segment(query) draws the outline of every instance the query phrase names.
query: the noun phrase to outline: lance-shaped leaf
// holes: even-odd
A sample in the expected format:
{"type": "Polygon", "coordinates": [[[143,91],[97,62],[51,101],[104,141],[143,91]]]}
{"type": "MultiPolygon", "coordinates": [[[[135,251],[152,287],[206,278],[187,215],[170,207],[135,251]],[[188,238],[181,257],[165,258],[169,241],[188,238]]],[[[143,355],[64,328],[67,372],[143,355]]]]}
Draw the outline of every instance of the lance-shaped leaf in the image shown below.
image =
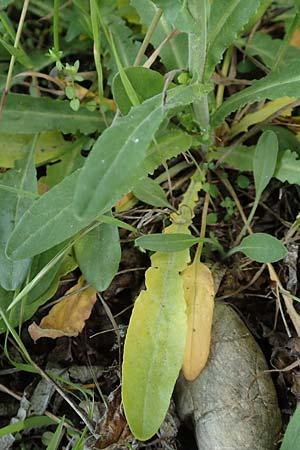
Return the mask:
{"type": "MultiPolygon", "coordinates": [[[[122,397],[126,417],[133,435],[141,440],[146,440],[155,434],[163,421],[168,408],[173,389],[183,361],[186,335],[186,320],[183,282],[179,273],[185,269],[190,259],[189,250],[187,249],[179,252],[167,253],[155,253],[151,258],[151,266],[146,273],[146,290],[141,292],[135,304],[127,333],[124,350],[123,367],[122,397]]],[[[181,209],[181,214],[173,215],[174,223],[166,229],[164,233],[187,233],[193,216],[193,209],[202,183],[193,178],[182,202],[187,207],[181,209]]]]}
{"type": "Polygon", "coordinates": [[[257,81],[254,81],[251,86],[233,95],[220,106],[212,116],[212,126],[215,128],[222,122],[227,115],[246,104],[251,104],[255,102],[267,99],[272,100],[286,96],[293,97],[300,97],[300,74],[298,61],[294,61],[289,64],[288,71],[285,67],[257,81]]]}
{"type": "MultiPolygon", "coordinates": [[[[19,194],[11,193],[0,189],[0,202],[1,206],[0,225],[0,283],[3,288],[7,290],[15,290],[24,279],[31,262],[29,258],[19,261],[13,261],[8,258],[5,253],[5,248],[9,238],[22,216],[28,209],[34,200],[19,194]]],[[[24,159],[16,163],[16,168],[8,171],[0,176],[0,183],[6,186],[30,192],[37,193],[37,184],[34,160],[35,144],[35,139],[32,144],[27,147],[27,154],[24,159]]]]}
{"type": "Polygon", "coordinates": [[[54,100],[48,98],[34,97],[28,95],[9,93],[7,100],[0,122],[0,133],[29,134],[52,130],[59,130],[65,133],[75,133],[78,131],[85,133],[90,133],[104,129],[104,124],[99,113],[90,111],[82,107],[76,112],[70,108],[69,102],[54,100]]]}
{"type": "Polygon", "coordinates": [[[187,308],[187,334],[184,359],[183,368],[183,374],[187,380],[194,380],[200,373],[205,366],[210,352],[211,332],[213,318],[214,304],[214,281],[211,272],[207,266],[199,261],[195,261],[182,272],[184,292],[187,308]]]}
{"type": "Polygon", "coordinates": [[[161,234],[152,234],[139,237],[135,241],[135,245],[153,251],[165,252],[165,253],[182,251],[189,248],[200,241],[200,238],[196,238],[186,233],[165,233],[161,234]]]}
{"type": "Polygon", "coordinates": [[[79,175],[74,198],[74,206],[76,214],[80,217],[93,217],[110,209],[122,196],[130,191],[140,178],[140,174],[137,170],[146,156],[146,151],[162,121],[167,117],[169,113],[177,107],[186,105],[201,97],[207,89],[199,84],[183,87],[178,87],[169,91],[166,105],[162,105],[162,96],[158,95],[133,108],[127,116],[118,119],[114,125],[104,131],[97,141],[89,155],[86,162],[79,175]]]}
{"type": "Polygon", "coordinates": [[[151,141],[153,134],[170,109],[192,102],[194,98],[202,95],[207,91],[205,87],[196,85],[185,88],[174,89],[168,95],[167,105],[163,108],[160,95],[135,108],[124,118],[120,118],[113,127],[106,130],[96,143],[83,169],[79,169],[66,178],[37,200],[22,218],[11,237],[7,247],[7,254],[15,259],[20,259],[40,253],[76,234],[100,214],[107,211],[142,178],[147,174],[148,170],[154,170],[152,155],[145,155],[146,150],[151,141]],[[88,206],[88,211],[93,214],[81,219],[74,213],[74,205],[84,209],[88,206]],[[151,159],[142,167],[145,156],[151,159]],[[74,193],[77,189],[76,204],[74,200],[74,193]],[[159,119],[155,117],[155,111],[159,119]]]}
{"type": "Polygon", "coordinates": [[[209,24],[208,45],[205,73],[206,79],[210,77],[215,67],[220,61],[225,50],[231,45],[238,34],[253,15],[257,12],[261,2],[261,0],[252,0],[248,2],[244,0],[214,0],[211,5],[209,24]]]}
{"type": "Polygon", "coordinates": [[[8,255],[16,259],[20,259],[38,254],[64,241],[75,234],[89,224],[90,220],[82,220],[77,218],[73,211],[73,197],[79,169],[57,185],[34,202],[22,217],[11,236],[6,249],[8,255]]]}
{"type": "MultiPolygon", "coordinates": [[[[124,70],[138,98],[140,103],[158,94],[163,91],[165,81],[163,76],[159,73],[150,69],[143,67],[130,67],[124,70]]],[[[127,94],[121,79],[120,72],[114,77],[112,87],[113,97],[123,115],[127,114],[131,108],[132,104],[127,94]]]]}
{"type": "MultiPolygon", "coordinates": [[[[161,50],[160,54],[162,61],[168,70],[187,68],[187,59],[188,37],[186,33],[181,33],[170,40],[161,50]]],[[[149,27],[154,17],[157,12],[158,8],[151,0],[131,0],[131,3],[137,11],[141,19],[142,23],[149,27]]],[[[166,37],[170,35],[173,30],[173,26],[169,24],[164,14],[160,19],[151,38],[151,42],[156,49],[166,37]]]]}
{"type": "Polygon", "coordinates": [[[172,208],[166,197],[166,195],[164,191],[158,183],[150,178],[146,177],[137,184],[133,189],[133,194],[140,200],[144,202],[149,205],[160,207],[172,208]]]}
{"type": "Polygon", "coordinates": [[[233,254],[240,251],[241,252],[254,261],[262,263],[270,263],[278,261],[282,259],[286,256],[287,252],[286,248],[279,240],[272,236],[268,234],[264,233],[255,233],[248,236],[243,239],[240,245],[232,249],[228,254],[232,255],[233,254]]]}
{"type": "Polygon", "coordinates": [[[262,193],[267,186],[273,176],[276,166],[278,151],[278,140],[276,134],[270,130],[266,130],[260,137],[256,146],[254,156],[253,166],[253,170],[256,192],[255,198],[258,202],[262,194],[262,193]]]}
{"type": "Polygon", "coordinates": [[[95,289],[100,292],[104,291],[110,284],[118,269],[121,256],[121,248],[120,246],[118,230],[116,226],[104,223],[99,225],[80,238],[75,244],[74,247],[75,255],[81,270],[87,282],[95,289]]]}

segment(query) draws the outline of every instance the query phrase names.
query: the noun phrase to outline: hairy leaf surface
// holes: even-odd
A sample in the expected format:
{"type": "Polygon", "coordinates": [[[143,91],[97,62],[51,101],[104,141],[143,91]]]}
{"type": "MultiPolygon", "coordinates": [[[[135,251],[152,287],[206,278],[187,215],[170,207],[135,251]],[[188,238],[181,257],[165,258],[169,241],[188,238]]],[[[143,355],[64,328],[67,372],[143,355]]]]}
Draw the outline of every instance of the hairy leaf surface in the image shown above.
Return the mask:
{"type": "Polygon", "coordinates": [[[133,194],[140,200],[144,202],[149,205],[161,207],[173,208],[168,201],[165,192],[157,182],[148,177],[146,177],[137,184],[133,189],[133,194]]]}
{"type": "Polygon", "coordinates": [[[72,236],[89,224],[90,220],[83,220],[76,217],[73,210],[73,197],[79,170],[78,170],[35,201],[30,208],[22,217],[11,236],[7,246],[7,254],[15,259],[20,259],[38,254],[64,241],[72,236]]]}
{"type": "Polygon", "coordinates": [[[230,113],[247,104],[249,104],[266,99],[274,100],[285,96],[292,97],[300,97],[300,79],[299,66],[298,62],[294,62],[289,65],[289,70],[281,69],[257,81],[254,81],[251,86],[233,95],[223,103],[223,104],[212,116],[212,126],[217,127],[230,113]]]}
{"type": "Polygon", "coordinates": [[[238,33],[242,30],[244,26],[256,12],[260,6],[261,0],[252,0],[248,2],[244,0],[214,0],[211,5],[209,24],[207,57],[206,61],[205,74],[206,79],[209,79],[215,67],[220,61],[225,50],[232,44],[238,33]]]}
{"type": "Polygon", "coordinates": [[[254,233],[244,238],[239,246],[235,247],[231,252],[231,254],[241,251],[247,256],[254,261],[262,263],[270,263],[278,261],[282,259],[286,256],[287,252],[286,248],[279,240],[272,236],[268,234],[264,233],[254,233]]]}
{"type": "MultiPolygon", "coordinates": [[[[187,34],[183,33],[172,38],[161,51],[160,55],[164,64],[168,70],[187,68],[187,55],[188,43],[187,34]]],[[[135,8],[141,18],[142,23],[149,27],[158,8],[151,0],[131,0],[131,3],[135,8]]],[[[151,39],[151,42],[156,49],[166,37],[170,35],[173,30],[173,28],[168,22],[164,16],[162,16],[151,39]]]]}
{"type": "Polygon", "coordinates": [[[58,130],[64,133],[75,133],[79,131],[83,133],[90,133],[104,129],[104,124],[99,113],[90,111],[82,107],[76,112],[70,108],[69,102],[65,101],[59,101],[41,97],[32,97],[28,95],[9,93],[7,100],[0,122],[0,133],[27,134],[32,134],[52,130],[58,130]]]}
{"type": "Polygon", "coordinates": [[[120,246],[118,230],[116,226],[107,224],[100,224],[80,238],[75,244],[74,247],[75,255],[83,275],[87,282],[95,289],[100,292],[101,292],[108,288],[118,269],[121,256],[121,248],[120,246]]]}
{"type": "Polygon", "coordinates": [[[256,146],[254,154],[253,166],[253,170],[256,190],[256,199],[260,197],[262,193],[267,186],[273,176],[275,169],[277,160],[278,150],[278,142],[276,134],[272,131],[267,130],[260,137],[256,146]]]}
{"type": "MultiPolygon", "coordinates": [[[[0,190],[0,202],[1,206],[0,225],[0,283],[3,288],[7,290],[15,290],[24,279],[31,262],[29,258],[19,261],[13,261],[6,256],[5,249],[7,243],[17,224],[23,215],[29,208],[33,200],[20,195],[0,190]]],[[[24,159],[16,163],[16,168],[12,169],[1,175],[0,179],[0,183],[5,185],[34,193],[37,193],[37,184],[34,157],[35,145],[27,145],[27,154],[24,159]]]]}
{"type": "Polygon", "coordinates": [[[169,113],[177,107],[191,103],[195,98],[199,98],[205,91],[205,87],[198,85],[175,88],[169,91],[166,105],[162,105],[161,94],[132,109],[127,116],[119,118],[113,126],[105,130],[97,141],[89,155],[86,162],[79,175],[74,197],[74,207],[76,214],[80,217],[93,217],[110,209],[124,194],[128,193],[139,180],[141,176],[140,172],[137,170],[145,158],[147,149],[159,126],[169,113]]]}

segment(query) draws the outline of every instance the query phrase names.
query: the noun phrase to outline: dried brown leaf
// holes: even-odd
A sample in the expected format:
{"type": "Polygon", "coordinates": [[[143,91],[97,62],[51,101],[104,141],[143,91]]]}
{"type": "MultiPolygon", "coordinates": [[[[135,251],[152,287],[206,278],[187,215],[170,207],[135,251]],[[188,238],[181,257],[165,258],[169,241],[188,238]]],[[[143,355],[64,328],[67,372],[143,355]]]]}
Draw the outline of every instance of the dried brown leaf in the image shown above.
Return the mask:
{"type": "Polygon", "coordinates": [[[188,327],[185,351],[183,367],[183,374],[187,380],[193,380],[198,376],[205,366],[209,355],[211,338],[211,333],[214,305],[214,281],[210,269],[204,264],[200,262],[195,262],[182,272],[184,292],[187,308],[187,319],[188,327]]]}
{"type": "MultiPolygon", "coordinates": [[[[42,337],[49,337],[54,339],[63,336],[77,336],[82,330],[84,328],[85,322],[89,317],[96,300],[96,295],[97,291],[93,288],[89,287],[66,298],[57,304],[53,306],[48,315],[43,318],[39,326],[35,323],[31,324],[28,329],[31,338],[35,341],[42,337]]],[[[68,294],[79,289],[83,286],[84,282],[83,278],[81,277],[76,285],[74,286],[67,292],[68,294]]]]}

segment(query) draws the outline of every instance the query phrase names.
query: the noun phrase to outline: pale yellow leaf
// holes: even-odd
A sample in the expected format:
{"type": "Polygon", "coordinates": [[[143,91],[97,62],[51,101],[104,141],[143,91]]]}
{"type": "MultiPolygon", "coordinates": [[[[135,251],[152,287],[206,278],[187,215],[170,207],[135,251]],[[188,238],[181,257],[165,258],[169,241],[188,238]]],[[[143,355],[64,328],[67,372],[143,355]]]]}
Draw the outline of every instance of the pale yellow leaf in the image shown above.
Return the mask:
{"type": "Polygon", "coordinates": [[[182,272],[183,284],[187,310],[187,329],[188,327],[183,367],[183,374],[187,380],[194,380],[200,373],[205,366],[209,355],[211,338],[211,331],[213,318],[214,304],[214,281],[210,270],[205,264],[195,261],[182,272]]]}
{"type": "Polygon", "coordinates": [[[294,47],[300,48],[300,31],[297,27],[293,34],[290,41],[290,45],[294,47]]]}
{"type": "MultiPolygon", "coordinates": [[[[286,97],[286,96],[267,103],[261,108],[255,112],[247,114],[244,118],[231,128],[229,135],[231,139],[238,134],[247,131],[250,126],[260,123],[268,118],[285,106],[293,102],[297,98],[286,97]]],[[[282,116],[290,116],[292,112],[292,108],[288,108],[280,114],[282,116]]]]}
{"type": "MultiPolygon", "coordinates": [[[[89,286],[88,288],[66,298],[52,307],[48,315],[43,318],[39,326],[34,323],[29,326],[28,330],[30,335],[34,341],[42,337],[46,337],[55,338],[63,336],[77,336],[82,330],[84,328],[85,322],[89,317],[96,300],[97,291],[89,286]]],[[[84,285],[84,279],[81,277],[76,285],[71,288],[67,293],[72,293],[73,291],[77,291],[84,285]]]]}

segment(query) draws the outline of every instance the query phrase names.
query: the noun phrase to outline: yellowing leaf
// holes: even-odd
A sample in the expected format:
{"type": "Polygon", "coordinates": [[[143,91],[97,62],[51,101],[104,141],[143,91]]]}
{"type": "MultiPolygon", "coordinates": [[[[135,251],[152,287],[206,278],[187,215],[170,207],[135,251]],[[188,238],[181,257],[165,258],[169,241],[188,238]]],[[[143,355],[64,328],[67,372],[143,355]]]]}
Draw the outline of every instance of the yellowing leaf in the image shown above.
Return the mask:
{"type": "MultiPolygon", "coordinates": [[[[296,98],[287,97],[283,97],[272,101],[268,102],[265,106],[261,108],[256,112],[247,114],[244,118],[231,128],[231,130],[229,134],[231,139],[238,134],[247,131],[249,127],[265,120],[280,109],[296,100],[296,98]]],[[[286,108],[288,109],[281,113],[281,116],[290,116],[292,111],[291,108],[286,108]]]]}
{"type": "Polygon", "coordinates": [[[300,32],[298,28],[297,27],[293,34],[290,41],[290,45],[294,47],[300,48],[300,32]]]}
{"type": "Polygon", "coordinates": [[[184,359],[183,368],[183,374],[187,380],[193,380],[198,376],[205,366],[209,355],[211,338],[211,334],[214,306],[214,282],[211,272],[207,266],[203,263],[195,261],[182,273],[184,292],[187,308],[187,335],[184,359]]]}
{"type": "MultiPolygon", "coordinates": [[[[146,273],[146,290],[142,291],[135,303],[127,333],[124,350],[123,367],[122,397],[126,418],[133,435],[140,440],[147,440],[155,434],[163,421],[168,408],[174,386],[183,362],[186,336],[187,325],[183,283],[180,272],[184,270],[190,261],[189,249],[177,252],[169,253],[156,252],[151,258],[151,266],[146,273]]],[[[166,229],[164,233],[187,233],[193,216],[193,210],[202,183],[198,180],[193,178],[179,209],[180,213],[172,215],[173,224],[166,229]]]]}
{"type": "MultiPolygon", "coordinates": [[[[39,326],[34,323],[29,326],[28,330],[31,337],[34,341],[42,337],[46,337],[55,338],[63,336],[77,336],[82,330],[84,328],[85,322],[89,317],[96,300],[96,290],[90,287],[66,298],[54,306],[50,311],[48,315],[43,318],[39,326]]],[[[71,288],[67,293],[77,291],[83,286],[84,282],[83,278],[81,277],[76,285],[71,288]]]]}

